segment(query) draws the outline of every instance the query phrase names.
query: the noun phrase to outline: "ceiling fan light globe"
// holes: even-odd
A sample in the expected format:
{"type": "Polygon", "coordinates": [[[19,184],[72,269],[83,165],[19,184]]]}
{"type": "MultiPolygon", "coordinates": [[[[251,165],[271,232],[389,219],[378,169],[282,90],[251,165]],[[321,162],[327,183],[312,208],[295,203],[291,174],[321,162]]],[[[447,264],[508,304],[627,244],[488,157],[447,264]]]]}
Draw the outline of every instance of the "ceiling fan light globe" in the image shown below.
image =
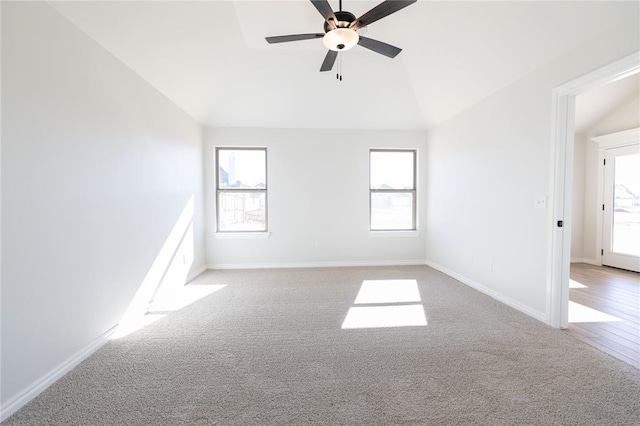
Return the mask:
{"type": "Polygon", "coordinates": [[[329,49],[335,51],[345,51],[354,47],[359,42],[359,35],[354,30],[347,28],[336,28],[326,33],[323,39],[323,44],[329,49]]]}

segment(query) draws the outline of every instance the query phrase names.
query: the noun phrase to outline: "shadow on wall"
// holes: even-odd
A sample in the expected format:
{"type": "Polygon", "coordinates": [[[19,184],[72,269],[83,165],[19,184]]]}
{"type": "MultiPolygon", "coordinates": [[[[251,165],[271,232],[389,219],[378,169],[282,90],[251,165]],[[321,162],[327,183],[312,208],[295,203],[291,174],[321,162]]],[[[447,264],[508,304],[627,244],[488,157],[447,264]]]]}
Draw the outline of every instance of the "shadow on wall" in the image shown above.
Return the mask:
{"type": "Polygon", "coordinates": [[[165,316],[159,313],[178,309],[191,303],[218,289],[214,286],[196,287],[185,287],[186,280],[194,260],[194,229],[193,225],[194,205],[194,199],[192,195],[183,210],[124,314],[112,338],[117,338],[125,336],[165,316]]]}

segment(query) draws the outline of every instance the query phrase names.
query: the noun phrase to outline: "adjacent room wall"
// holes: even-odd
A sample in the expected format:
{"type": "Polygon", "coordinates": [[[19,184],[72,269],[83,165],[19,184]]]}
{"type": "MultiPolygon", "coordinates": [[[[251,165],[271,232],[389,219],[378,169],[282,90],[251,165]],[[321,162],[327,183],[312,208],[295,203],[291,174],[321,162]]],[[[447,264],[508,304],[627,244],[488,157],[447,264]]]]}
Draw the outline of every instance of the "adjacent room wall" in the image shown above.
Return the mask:
{"type": "MultiPolygon", "coordinates": [[[[572,227],[572,231],[581,235],[582,246],[578,248],[580,255],[573,256],[573,246],[571,258],[576,260],[580,259],[583,262],[595,263],[600,264],[597,260],[596,243],[597,236],[598,198],[597,194],[598,190],[598,185],[602,186],[603,182],[598,182],[598,170],[599,164],[598,145],[588,137],[585,133],[584,138],[584,167],[582,168],[583,174],[581,178],[574,175],[574,179],[581,179],[583,182],[583,195],[582,204],[574,204],[572,207],[580,217],[581,227],[572,227]]],[[[576,214],[574,211],[574,218],[576,214]]]]}
{"type": "Polygon", "coordinates": [[[207,250],[208,262],[211,268],[247,267],[358,265],[424,263],[425,251],[425,215],[426,161],[424,149],[426,133],[422,131],[397,131],[285,129],[207,128],[205,132],[205,180],[207,200],[207,250]],[[268,147],[268,228],[271,235],[266,239],[238,238],[228,239],[215,234],[215,191],[214,146],[245,146],[268,147]],[[369,231],[369,148],[418,148],[418,210],[418,233],[395,233],[372,236],[369,231]]]}
{"type": "Polygon", "coordinates": [[[172,261],[170,256],[159,259],[159,253],[172,255],[178,249],[183,251],[179,259],[184,270],[194,272],[205,265],[203,234],[202,177],[202,127],[49,6],[40,2],[2,2],[2,308],[1,399],[3,415],[37,391],[42,383],[98,342],[117,324],[143,281],[161,277],[172,261]],[[174,229],[184,211],[187,219],[174,229]],[[168,242],[169,234],[178,237],[168,242]]]}
{"type": "Polygon", "coordinates": [[[552,89],[640,50],[637,13],[620,22],[616,29],[599,35],[593,40],[553,61],[428,132],[427,163],[427,263],[450,274],[543,321],[549,321],[549,293],[552,225],[554,220],[550,204],[553,173],[551,137],[552,89]],[[546,196],[548,208],[538,208],[535,201],[546,196]]]}

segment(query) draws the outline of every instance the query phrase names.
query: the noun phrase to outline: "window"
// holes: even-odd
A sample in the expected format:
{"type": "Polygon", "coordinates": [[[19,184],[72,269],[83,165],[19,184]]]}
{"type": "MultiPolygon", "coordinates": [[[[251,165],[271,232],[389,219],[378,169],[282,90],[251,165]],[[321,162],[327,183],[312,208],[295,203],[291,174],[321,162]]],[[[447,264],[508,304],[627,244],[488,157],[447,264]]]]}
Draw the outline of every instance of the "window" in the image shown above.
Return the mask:
{"type": "Polygon", "coordinates": [[[393,150],[371,149],[370,154],[370,231],[416,230],[416,150],[393,150]]]}
{"type": "Polygon", "coordinates": [[[266,148],[216,148],[216,163],[217,177],[216,181],[217,213],[217,232],[254,232],[267,230],[267,201],[266,148]]]}

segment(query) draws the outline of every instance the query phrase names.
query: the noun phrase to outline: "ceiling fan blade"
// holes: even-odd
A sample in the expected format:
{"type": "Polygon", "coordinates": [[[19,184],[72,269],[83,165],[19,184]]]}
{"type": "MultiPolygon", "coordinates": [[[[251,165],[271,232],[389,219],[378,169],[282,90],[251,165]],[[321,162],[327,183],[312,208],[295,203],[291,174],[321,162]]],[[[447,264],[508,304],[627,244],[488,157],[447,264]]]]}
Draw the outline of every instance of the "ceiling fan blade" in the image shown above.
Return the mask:
{"type": "Polygon", "coordinates": [[[327,22],[333,23],[333,27],[337,26],[336,25],[336,18],[332,9],[327,0],[311,0],[311,1],[315,7],[320,13],[327,22]]]}
{"type": "Polygon", "coordinates": [[[310,34],[301,34],[291,35],[279,36],[265,37],[266,41],[271,44],[276,43],[288,42],[295,41],[311,39],[322,38],[326,34],[318,33],[314,33],[310,34]]]}
{"type": "Polygon", "coordinates": [[[354,21],[350,26],[354,30],[368,25],[378,20],[396,12],[416,2],[418,0],[385,0],[385,1],[376,6],[354,21]]]}
{"type": "Polygon", "coordinates": [[[388,57],[393,58],[399,54],[402,50],[402,49],[377,40],[364,37],[360,36],[358,43],[361,46],[388,57]]]}
{"type": "Polygon", "coordinates": [[[329,71],[332,69],[338,54],[338,52],[336,51],[328,50],[327,55],[326,55],[321,67],[320,72],[329,71]]]}

